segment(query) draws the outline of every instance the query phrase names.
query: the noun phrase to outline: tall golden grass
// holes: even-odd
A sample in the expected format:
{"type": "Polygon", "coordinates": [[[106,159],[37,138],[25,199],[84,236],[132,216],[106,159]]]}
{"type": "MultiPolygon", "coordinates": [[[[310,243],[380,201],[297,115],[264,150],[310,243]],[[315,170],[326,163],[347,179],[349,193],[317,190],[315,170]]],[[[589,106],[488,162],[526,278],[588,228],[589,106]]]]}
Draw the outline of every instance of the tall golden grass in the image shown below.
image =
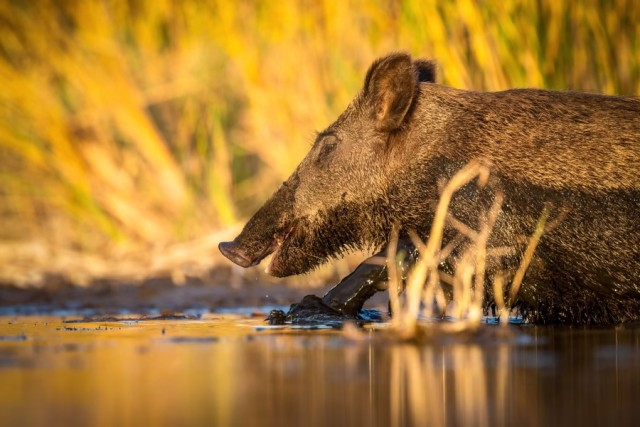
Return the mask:
{"type": "Polygon", "coordinates": [[[463,88],[493,90],[524,86],[631,94],[640,93],[640,3],[633,0],[603,1],[507,0],[495,1],[451,0],[362,1],[346,0],[264,2],[260,1],[64,1],[0,2],[0,282],[38,283],[54,272],[81,283],[102,275],[152,274],[167,267],[178,276],[211,268],[217,261],[213,242],[235,231],[237,223],[253,211],[292,170],[308,149],[314,130],[322,129],[334,119],[359,89],[366,67],[376,57],[393,50],[405,50],[417,56],[437,58],[443,83],[463,88]],[[167,253],[181,254],[170,263],[167,253]]]}

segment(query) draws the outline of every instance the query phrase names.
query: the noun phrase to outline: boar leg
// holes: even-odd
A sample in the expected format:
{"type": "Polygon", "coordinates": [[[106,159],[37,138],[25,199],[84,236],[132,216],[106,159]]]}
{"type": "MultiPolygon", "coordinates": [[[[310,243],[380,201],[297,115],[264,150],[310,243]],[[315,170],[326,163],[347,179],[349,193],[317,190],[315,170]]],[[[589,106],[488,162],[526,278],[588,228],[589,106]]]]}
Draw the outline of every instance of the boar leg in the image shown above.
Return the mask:
{"type": "MultiPolygon", "coordinates": [[[[386,246],[382,251],[361,263],[353,272],[344,278],[335,286],[325,294],[322,300],[324,304],[348,317],[356,317],[365,302],[376,293],[387,289],[387,268],[384,262],[388,256],[386,246]]],[[[417,256],[415,247],[410,240],[401,239],[398,243],[397,253],[404,251],[406,255],[402,270],[405,271],[407,265],[412,264],[417,256]]]]}
{"type": "MultiPolygon", "coordinates": [[[[307,295],[298,303],[291,305],[290,310],[286,314],[281,310],[272,310],[266,320],[273,325],[279,325],[289,321],[294,324],[308,324],[319,323],[330,324],[335,323],[340,324],[347,318],[356,318],[366,301],[376,293],[387,289],[387,268],[384,262],[387,256],[387,247],[377,254],[361,263],[353,272],[344,278],[321,298],[314,295],[307,295]]],[[[401,239],[398,243],[397,252],[405,254],[403,263],[400,267],[403,279],[408,267],[416,261],[418,255],[415,246],[408,240],[401,239]]]]}

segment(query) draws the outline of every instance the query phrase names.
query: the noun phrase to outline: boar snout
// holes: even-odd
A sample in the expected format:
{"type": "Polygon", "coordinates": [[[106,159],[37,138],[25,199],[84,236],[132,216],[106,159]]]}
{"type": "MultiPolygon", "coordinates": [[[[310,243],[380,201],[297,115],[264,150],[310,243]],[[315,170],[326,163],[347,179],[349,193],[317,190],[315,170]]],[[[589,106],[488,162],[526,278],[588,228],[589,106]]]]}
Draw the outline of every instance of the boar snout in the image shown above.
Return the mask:
{"type": "Polygon", "coordinates": [[[248,242],[239,236],[234,241],[228,242],[223,242],[219,243],[218,247],[221,253],[231,261],[240,266],[246,268],[254,266],[258,264],[266,257],[274,252],[278,247],[278,241],[274,239],[261,240],[248,242]]]}
{"type": "Polygon", "coordinates": [[[221,253],[227,258],[234,263],[242,267],[246,268],[254,265],[254,261],[245,253],[242,251],[234,241],[229,242],[223,242],[219,243],[218,247],[221,253]]]}

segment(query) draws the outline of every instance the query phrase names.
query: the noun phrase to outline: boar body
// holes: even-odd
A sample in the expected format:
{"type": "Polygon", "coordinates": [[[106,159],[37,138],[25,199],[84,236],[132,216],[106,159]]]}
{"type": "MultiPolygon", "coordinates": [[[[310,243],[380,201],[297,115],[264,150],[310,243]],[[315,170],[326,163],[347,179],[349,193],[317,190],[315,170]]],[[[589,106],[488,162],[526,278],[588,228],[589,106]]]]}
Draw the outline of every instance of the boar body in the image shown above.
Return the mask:
{"type": "MultiPolygon", "coordinates": [[[[466,91],[435,84],[435,66],[429,61],[415,61],[405,54],[393,54],[376,61],[368,72],[361,92],[334,124],[319,134],[311,150],[289,179],[251,219],[234,242],[221,243],[220,250],[235,263],[247,267],[274,253],[267,270],[276,277],[304,273],[352,248],[382,248],[387,242],[393,224],[400,224],[403,230],[415,230],[422,238],[427,239],[442,184],[470,161],[480,161],[491,170],[491,179],[484,189],[470,182],[453,197],[449,211],[454,217],[476,229],[498,191],[504,195],[503,207],[489,241],[489,247],[514,247],[515,254],[494,261],[488,265],[489,275],[499,271],[513,271],[520,262],[528,237],[533,233],[543,208],[547,208],[558,223],[542,237],[517,298],[528,319],[538,323],[608,324],[640,319],[640,101],[636,98],[531,89],[520,89],[491,93],[466,91]]],[[[447,260],[445,268],[453,270],[464,245],[447,260]]],[[[456,236],[454,228],[445,229],[444,244],[456,236]]]]}

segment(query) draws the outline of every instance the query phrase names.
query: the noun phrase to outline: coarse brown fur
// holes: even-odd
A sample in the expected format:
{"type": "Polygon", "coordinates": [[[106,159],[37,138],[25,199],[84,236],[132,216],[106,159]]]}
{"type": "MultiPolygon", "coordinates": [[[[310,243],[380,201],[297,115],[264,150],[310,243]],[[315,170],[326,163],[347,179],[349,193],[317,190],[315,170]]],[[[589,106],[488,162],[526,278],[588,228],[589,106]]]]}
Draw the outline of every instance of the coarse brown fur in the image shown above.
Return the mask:
{"type": "MultiPolygon", "coordinates": [[[[498,190],[504,194],[504,205],[488,245],[516,247],[517,254],[494,262],[488,272],[511,269],[520,261],[526,236],[530,236],[545,205],[560,222],[542,238],[517,298],[529,319],[539,323],[614,323],[640,319],[640,100],[634,98],[532,89],[518,89],[492,93],[458,90],[435,83],[435,64],[428,61],[413,61],[407,54],[391,54],[373,63],[366,76],[363,90],[335,123],[319,134],[310,152],[279,191],[253,217],[235,241],[221,244],[221,251],[240,266],[254,265],[271,252],[275,252],[268,271],[277,276],[303,273],[353,247],[379,247],[386,243],[393,222],[427,237],[440,184],[472,159],[486,164],[491,170],[490,186],[481,190],[473,183],[467,185],[452,199],[451,214],[474,227],[498,190]]],[[[453,228],[445,232],[445,243],[455,235],[453,228]]],[[[449,262],[456,263],[456,253],[449,262]]]]}

